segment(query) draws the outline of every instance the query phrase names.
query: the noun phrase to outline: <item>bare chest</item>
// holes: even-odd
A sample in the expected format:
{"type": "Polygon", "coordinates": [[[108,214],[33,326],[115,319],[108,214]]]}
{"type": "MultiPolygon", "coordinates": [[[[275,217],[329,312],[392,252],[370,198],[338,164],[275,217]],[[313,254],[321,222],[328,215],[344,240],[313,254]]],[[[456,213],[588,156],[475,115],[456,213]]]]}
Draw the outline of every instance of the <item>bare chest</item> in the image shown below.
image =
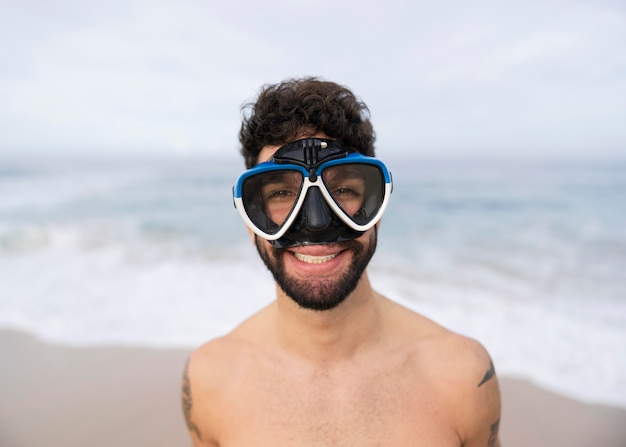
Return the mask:
{"type": "Polygon", "coordinates": [[[220,442],[220,447],[269,446],[283,445],[315,447],[386,446],[458,446],[458,439],[451,427],[446,409],[427,385],[401,368],[389,369],[381,368],[376,370],[354,370],[330,374],[320,371],[307,373],[272,370],[258,371],[248,379],[234,383],[228,400],[223,400],[223,430],[220,442]]]}

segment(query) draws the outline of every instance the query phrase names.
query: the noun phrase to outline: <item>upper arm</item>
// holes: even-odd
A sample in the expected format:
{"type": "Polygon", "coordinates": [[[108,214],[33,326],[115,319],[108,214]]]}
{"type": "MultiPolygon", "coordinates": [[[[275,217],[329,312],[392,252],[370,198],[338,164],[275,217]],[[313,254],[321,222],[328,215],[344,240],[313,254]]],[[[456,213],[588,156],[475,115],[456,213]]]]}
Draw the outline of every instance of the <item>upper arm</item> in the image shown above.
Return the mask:
{"type": "Polygon", "coordinates": [[[217,410],[210,405],[217,400],[214,392],[217,388],[215,380],[215,369],[211,367],[214,363],[211,359],[213,357],[210,348],[202,347],[192,353],[185,366],[182,380],[181,399],[183,414],[192,442],[192,447],[219,447],[215,434],[217,424],[213,416],[217,410]]]}
{"type": "Polygon", "coordinates": [[[466,359],[465,369],[467,373],[461,382],[462,388],[458,394],[458,399],[455,403],[459,410],[457,414],[458,420],[458,430],[464,447],[499,447],[500,443],[498,435],[501,411],[501,404],[499,387],[494,365],[486,350],[477,342],[471,340],[466,344],[467,354],[460,356],[466,359]]]}
{"type": "Polygon", "coordinates": [[[501,413],[501,406],[499,388],[495,374],[490,381],[485,383],[474,392],[475,397],[471,409],[474,412],[466,418],[466,434],[463,445],[465,447],[500,447],[499,434],[499,429],[501,413]]]}
{"type": "Polygon", "coordinates": [[[185,366],[182,382],[181,395],[181,400],[183,413],[187,427],[191,437],[193,446],[198,447],[202,445],[202,436],[198,427],[193,412],[194,408],[193,404],[194,398],[192,391],[189,370],[190,368],[191,358],[189,358],[185,366]]]}

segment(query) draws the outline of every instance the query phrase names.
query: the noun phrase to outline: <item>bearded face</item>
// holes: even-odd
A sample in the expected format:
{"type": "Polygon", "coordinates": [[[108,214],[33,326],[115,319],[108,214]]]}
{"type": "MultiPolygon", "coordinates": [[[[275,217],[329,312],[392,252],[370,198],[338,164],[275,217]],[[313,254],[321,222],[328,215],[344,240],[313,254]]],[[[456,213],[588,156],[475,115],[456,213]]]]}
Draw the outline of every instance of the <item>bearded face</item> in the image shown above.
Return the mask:
{"type": "Polygon", "coordinates": [[[350,256],[350,260],[346,268],[337,271],[332,275],[317,276],[313,273],[303,278],[289,272],[286,266],[292,262],[286,262],[288,256],[297,258],[299,262],[307,261],[312,263],[321,264],[333,258],[332,256],[322,257],[315,257],[302,255],[290,249],[276,248],[260,237],[255,236],[255,243],[258,253],[280,287],[288,296],[302,308],[317,311],[325,311],[338,307],[356,287],[362,275],[376,250],[377,238],[376,226],[372,231],[360,238],[335,243],[328,245],[344,256],[350,256]]]}

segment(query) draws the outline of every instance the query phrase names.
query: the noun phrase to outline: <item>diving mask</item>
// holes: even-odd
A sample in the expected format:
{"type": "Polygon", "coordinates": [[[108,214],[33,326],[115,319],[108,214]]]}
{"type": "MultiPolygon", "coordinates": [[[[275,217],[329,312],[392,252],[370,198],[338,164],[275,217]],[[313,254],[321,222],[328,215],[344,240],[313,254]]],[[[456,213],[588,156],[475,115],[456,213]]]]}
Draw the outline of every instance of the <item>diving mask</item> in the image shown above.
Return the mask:
{"type": "Polygon", "coordinates": [[[274,246],[281,247],[308,244],[328,243],[356,238],[375,225],[380,219],[387,205],[392,189],[391,175],[384,163],[376,158],[365,156],[345,146],[337,140],[308,138],[286,144],[277,150],[270,161],[261,163],[241,174],[233,189],[234,203],[247,226],[256,234],[270,241],[274,246]]]}

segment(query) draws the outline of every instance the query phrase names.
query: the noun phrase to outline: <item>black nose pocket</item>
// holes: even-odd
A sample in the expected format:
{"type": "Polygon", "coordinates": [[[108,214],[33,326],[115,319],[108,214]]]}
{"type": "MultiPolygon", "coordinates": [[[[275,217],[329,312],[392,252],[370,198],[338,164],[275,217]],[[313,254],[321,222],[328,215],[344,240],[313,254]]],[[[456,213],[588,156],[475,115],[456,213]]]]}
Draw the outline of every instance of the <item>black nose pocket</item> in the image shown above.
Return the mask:
{"type": "Polygon", "coordinates": [[[316,232],[323,231],[331,225],[332,219],[332,210],[330,209],[318,187],[311,187],[307,193],[303,206],[301,214],[301,228],[309,231],[316,232]]]}

